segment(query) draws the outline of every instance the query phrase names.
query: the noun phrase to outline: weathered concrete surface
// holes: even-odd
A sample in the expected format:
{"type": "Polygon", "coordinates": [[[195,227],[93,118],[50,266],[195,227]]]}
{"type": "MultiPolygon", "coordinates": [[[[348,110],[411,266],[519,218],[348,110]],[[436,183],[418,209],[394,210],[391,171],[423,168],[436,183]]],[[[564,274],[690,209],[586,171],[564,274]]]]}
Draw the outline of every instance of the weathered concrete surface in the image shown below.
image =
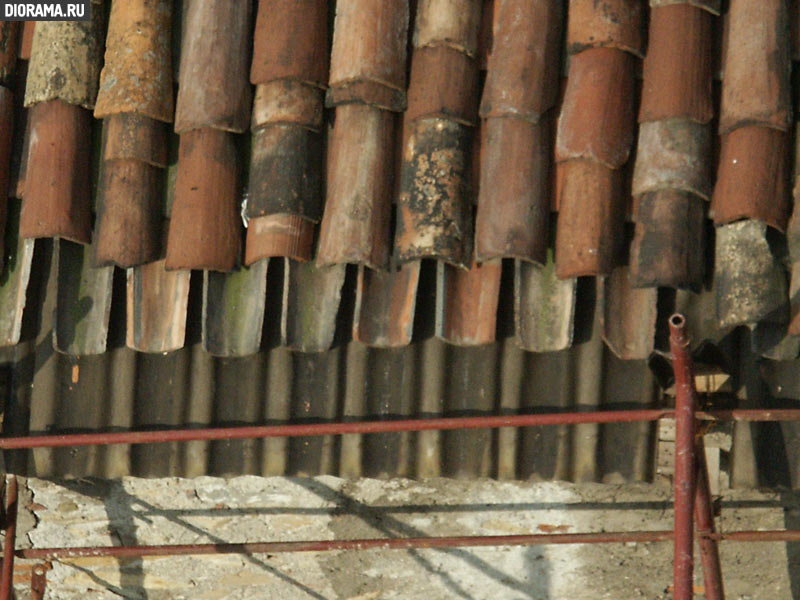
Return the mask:
{"type": "MultiPolygon", "coordinates": [[[[36,525],[20,541],[34,546],[205,543],[215,541],[299,540],[389,536],[499,534],[663,529],[672,525],[669,486],[616,486],[593,484],[434,480],[370,480],[263,478],[246,476],[227,480],[216,478],[54,482],[29,479],[32,500],[22,503],[35,513],[36,525]]],[[[401,598],[450,599],[666,599],[671,576],[671,543],[592,546],[565,546],[405,551],[381,550],[276,555],[160,558],[139,560],[84,559],[55,563],[48,575],[48,598],[93,600],[106,598],[189,599],[307,598],[364,600],[401,598]]],[[[798,570],[798,554],[782,544],[724,544],[721,551],[728,599],[791,599],[790,569],[798,570]]],[[[726,529],[795,527],[800,514],[798,498],[785,495],[727,491],[722,504],[722,525],[726,529]],[[780,507],[793,504],[795,512],[780,507]]],[[[18,565],[19,598],[29,598],[23,582],[26,560],[18,565]]],[[[702,585],[701,568],[697,567],[697,584],[702,585]]]]}

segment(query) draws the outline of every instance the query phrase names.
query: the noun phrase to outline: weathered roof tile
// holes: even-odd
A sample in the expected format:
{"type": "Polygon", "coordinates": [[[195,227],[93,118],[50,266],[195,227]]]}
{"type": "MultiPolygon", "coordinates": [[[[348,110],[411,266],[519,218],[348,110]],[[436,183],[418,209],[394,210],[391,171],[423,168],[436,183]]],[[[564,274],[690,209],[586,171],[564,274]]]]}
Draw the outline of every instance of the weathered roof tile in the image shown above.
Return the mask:
{"type": "Polygon", "coordinates": [[[403,111],[406,105],[406,54],[409,13],[408,0],[388,2],[380,0],[341,0],[336,3],[336,9],[330,67],[329,88],[327,102],[329,106],[356,101],[395,111],[403,111]]]}
{"type": "Polygon", "coordinates": [[[487,119],[482,126],[481,163],[475,238],[476,257],[479,261],[502,257],[513,257],[543,263],[548,243],[550,214],[552,143],[552,120],[544,119],[537,124],[522,119],[501,117],[487,119]]]}
{"type": "Polygon", "coordinates": [[[253,57],[249,78],[253,84],[261,84],[280,79],[288,79],[308,83],[318,87],[326,87],[328,78],[328,0],[262,0],[259,4],[255,27],[253,57]]]}
{"type": "Polygon", "coordinates": [[[514,116],[534,121],[544,112],[555,105],[559,94],[558,76],[560,64],[559,60],[563,18],[561,0],[537,0],[530,2],[522,2],[518,0],[498,0],[495,6],[492,46],[488,61],[488,70],[480,110],[482,117],[514,116]]]}
{"type": "Polygon", "coordinates": [[[642,289],[635,288],[631,285],[629,267],[618,267],[605,279],[603,298],[603,338],[607,345],[616,356],[624,360],[646,360],[654,349],[656,327],[658,291],[656,288],[642,289]]]}
{"type": "Polygon", "coordinates": [[[120,113],[107,118],[104,124],[104,141],[103,160],[134,160],[143,162],[156,167],[166,167],[168,159],[167,126],[158,121],[132,113],[120,113]]]}
{"type": "Polygon", "coordinates": [[[452,344],[472,346],[495,342],[498,304],[502,266],[499,259],[478,264],[473,262],[468,270],[457,268],[440,261],[437,266],[437,287],[436,336],[452,344]]]}
{"type": "Polygon", "coordinates": [[[292,80],[277,80],[264,84],[260,84],[256,87],[251,126],[253,130],[268,124],[295,124],[314,130],[321,130],[323,123],[323,106],[322,91],[314,87],[304,83],[292,80]]]}
{"type": "Polygon", "coordinates": [[[458,52],[473,58],[477,57],[478,49],[479,25],[481,21],[483,4],[482,0],[419,0],[416,9],[416,19],[413,42],[415,48],[422,48],[428,46],[448,46],[458,52]]]}
{"type": "Polygon", "coordinates": [[[789,136],[786,132],[761,126],[746,126],[734,130],[723,136],[717,180],[711,204],[711,215],[717,225],[745,218],[757,219],[781,231],[785,230],[790,209],[788,177],[789,136]]]}
{"type": "Polygon", "coordinates": [[[369,346],[390,348],[408,345],[412,340],[413,329],[420,272],[420,262],[416,261],[401,265],[398,269],[389,271],[375,270],[361,266],[359,269],[356,292],[356,301],[353,326],[353,339],[369,346]]]}
{"type": "Polygon", "coordinates": [[[335,120],[328,144],[327,183],[326,204],[321,226],[317,257],[317,264],[351,263],[362,264],[375,268],[384,268],[388,265],[393,156],[395,123],[393,113],[362,104],[349,104],[337,107],[335,120]]]}
{"type": "Polygon", "coordinates": [[[642,15],[644,4],[641,0],[570,0],[567,43],[570,54],[576,54],[588,48],[606,47],[621,50],[642,56],[642,15]]]}
{"type": "Polygon", "coordinates": [[[171,42],[173,3],[169,0],[117,0],[112,3],[106,42],[105,63],[101,72],[95,114],[96,119],[119,113],[133,113],[165,122],[173,122],[173,88],[171,62],[171,42]]]}
{"type": "Polygon", "coordinates": [[[21,23],[13,21],[2,21],[0,24],[0,85],[7,85],[16,70],[18,52],[20,28],[21,23]]]}
{"type": "Polygon", "coordinates": [[[714,17],[707,11],[685,4],[676,4],[651,9],[647,54],[643,64],[643,82],[639,121],[646,122],[672,118],[681,118],[704,123],[709,122],[714,114],[711,84],[713,57],[712,50],[714,17]]]}
{"type": "Polygon", "coordinates": [[[264,258],[279,257],[286,257],[302,263],[311,260],[313,256],[315,226],[313,222],[299,216],[288,214],[274,214],[250,219],[247,231],[245,257],[244,264],[248,266],[264,258]]]}
{"type": "Polygon", "coordinates": [[[627,161],[631,150],[635,121],[633,108],[635,59],[628,54],[615,49],[603,48],[592,48],[572,57],[566,91],[558,122],[556,150],[556,161],[584,158],[594,160],[612,169],[619,168],[627,161]]]}
{"type": "Polygon", "coordinates": [[[184,8],[183,36],[180,63],[180,77],[175,116],[175,131],[181,134],[198,128],[211,128],[235,132],[242,132],[248,129],[250,118],[251,90],[249,85],[251,0],[240,0],[234,3],[227,0],[190,0],[184,8]]]}
{"type": "Polygon", "coordinates": [[[29,111],[31,133],[25,177],[24,199],[20,224],[20,234],[22,238],[59,237],[88,245],[91,235],[89,169],[92,115],[81,107],[58,100],[36,103],[29,111]]]}
{"type": "Polygon", "coordinates": [[[665,7],[668,6],[685,4],[703,9],[714,15],[720,15],[722,0],[650,0],[649,4],[651,8],[665,7]]]}
{"type": "Polygon", "coordinates": [[[762,0],[755,2],[748,0],[731,0],[728,15],[727,43],[724,49],[720,128],[720,133],[725,134],[737,127],[756,123],[784,130],[788,129],[791,123],[790,73],[791,67],[789,48],[787,13],[785,0],[762,0]]]}
{"type": "Polygon", "coordinates": [[[238,170],[236,150],[230,133],[213,129],[200,129],[181,134],[175,197],[172,207],[166,258],[166,269],[202,269],[228,271],[233,269],[239,257],[241,220],[238,211],[238,170]]]}

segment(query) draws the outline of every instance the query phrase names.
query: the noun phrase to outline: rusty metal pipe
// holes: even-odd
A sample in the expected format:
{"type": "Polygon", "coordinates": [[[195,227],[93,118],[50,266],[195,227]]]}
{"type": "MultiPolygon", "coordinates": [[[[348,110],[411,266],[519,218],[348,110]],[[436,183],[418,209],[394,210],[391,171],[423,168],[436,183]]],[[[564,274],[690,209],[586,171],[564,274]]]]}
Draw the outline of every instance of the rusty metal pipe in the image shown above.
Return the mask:
{"type": "MultiPolygon", "coordinates": [[[[65,447],[119,444],[132,444],[204,441],[282,437],[385,433],[411,431],[444,430],[560,425],[571,425],[587,423],[619,423],[652,421],[676,417],[673,409],[641,409],[637,410],[529,414],[519,415],[434,418],[387,421],[361,421],[342,423],[325,423],[281,425],[244,426],[225,428],[171,429],[148,431],[107,432],[0,438],[0,449],[8,450],[50,447],[65,447]]],[[[800,409],[737,409],[733,410],[698,411],[695,416],[698,420],[763,422],[770,421],[800,421],[800,409]]]]}
{"type": "Polygon", "coordinates": [[[90,557],[103,557],[126,558],[146,556],[172,556],[176,555],[281,553],[344,550],[437,548],[565,544],[630,543],[661,542],[673,539],[673,531],[645,531],[641,532],[617,532],[483,536],[427,537],[339,540],[205,544],[137,546],[125,546],[21,549],[16,552],[17,557],[28,559],[47,560],[90,557]]]}
{"type": "Polygon", "coordinates": [[[714,519],[708,469],[705,454],[705,446],[702,436],[698,436],[695,442],[696,470],[697,478],[696,482],[694,515],[703,572],[706,600],[724,600],[724,589],[717,541],[705,535],[715,532],[714,519]]]}
{"type": "Polygon", "coordinates": [[[694,525],[693,520],[695,485],[695,439],[694,441],[696,397],[688,339],[685,328],[685,318],[679,314],[674,314],[669,318],[670,341],[676,390],[676,418],[674,484],[674,565],[673,570],[674,600],[693,600],[693,577],[694,525]]]}
{"type": "Polygon", "coordinates": [[[8,481],[6,516],[6,530],[3,550],[2,571],[0,571],[0,600],[11,600],[12,596],[14,553],[16,533],[16,527],[18,507],[18,488],[16,476],[12,475],[8,481]]]}

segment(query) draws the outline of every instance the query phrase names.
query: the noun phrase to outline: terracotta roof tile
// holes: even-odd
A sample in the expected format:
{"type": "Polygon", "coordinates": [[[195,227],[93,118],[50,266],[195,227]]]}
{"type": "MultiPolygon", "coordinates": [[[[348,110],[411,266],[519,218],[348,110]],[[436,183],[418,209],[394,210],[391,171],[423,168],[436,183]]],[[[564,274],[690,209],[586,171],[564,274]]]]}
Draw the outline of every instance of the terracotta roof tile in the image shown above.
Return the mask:
{"type": "Polygon", "coordinates": [[[251,128],[255,129],[270,124],[293,124],[317,131],[321,129],[323,124],[323,102],[321,90],[306,84],[292,80],[279,80],[257,85],[253,108],[251,128]]]}
{"type": "Polygon", "coordinates": [[[127,270],[127,324],[126,345],[134,350],[147,353],[164,353],[182,348],[185,340],[186,320],[190,281],[190,270],[165,271],[165,260],[160,260],[127,270]]]}
{"type": "Polygon", "coordinates": [[[104,124],[104,141],[103,160],[133,160],[143,162],[156,167],[166,168],[168,159],[167,125],[149,118],[130,113],[121,113],[109,117],[104,124]]]}
{"type": "Polygon", "coordinates": [[[647,53],[643,65],[643,82],[639,121],[646,122],[670,118],[682,118],[704,123],[709,122],[714,114],[711,84],[713,57],[712,53],[714,17],[707,11],[685,4],[677,4],[654,8],[650,11],[650,24],[647,53]]]}
{"type": "Polygon", "coordinates": [[[247,229],[245,257],[244,264],[248,266],[264,258],[279,257],[286,257],[302,262],[310,261],[313,256],[315,226],[313,222],[299,216],[288,214],[274,214],[261,217],[251,218],[247,229]]]}
{"type": "Polygon", "coordinates": [[[117,159],[104,162],[101,201],[98,212],[98,221],[95,231],[95,260],[97,266],[113,264],[125,268],[132,267],[156,260],[161,257],[163,183],[162,170],[142,161],[126,159],[117,159]]]}
{"type": "Polygon", "coordinates": [[[237,176],[238,172],[237,158],[233,140],[228,132],[211,129],[200,129],[181,134],[175,198],[172,209],[166,258],[166,269],[203,269],[228,271],[234,268],[239,254],[241,221],[238,212],[237,176]]]}
{"type": "Polygon", "coordinates": [[[570,347],[573,341],[575,313],[577,296],[577,278],[559,279],[556,275],[552,252],[550,252],[546,264],[542,266],[517,260],[515,264],[515,287],[514,292],[516,336],[522,349],[534,352],[554,352],[570,347]]]}
{"type": "Polygon", "coordinates": [[[534,121],[544,112],[554,106],[558,98],[558,82],[560,43],[563,23],[562,4],[559,0],[536,0],[532,2],[524,2],[517,0],[498,0],[495,6],[492,50],[488,60],[488,71],[480,109],[482,118],[506,116],[515,116],[534,121]]]}
{"type": "Polygon", "coordinates": [[[609,274],[618,263],[624,213],[624,197],[622,191],[621,173],[591,160],[580,159],[558,163],[557,190],[559,214],[556,242],[556,272],[559,278],[609,274]]]}
{"type": "Polygon", "coordinates": [[[420,262],[405,263],[396,270],[381,271],[359,266],[356,294],[356,301],[352,335],[354,340],[373,347],[390,348],[408,345],[412,341],[412,337],[420,272],[420,262]]]}
{"type": "Polygon", "coordinates": [[[60,237],[88,245],[91,235],[91,224],[89,186],[89,169],[91,134],[91,114],[83,108],[58,100],[35,104],[29,111],[31,134],[25,178],[25,190],[20,225],[20,235],[25,238],[60,237]]]}
{"type": "Polygon", "coordinates": [[[313,262],[301,263],[285,258],[282,320],[281,325],[282,344],[288,348],[302,352],[319,352],[327,350],[333,345],[336,329],[336,323],[346,271],[345,265],[337,265],[318,267],[313,262]]]}
{"type": "Polygon", "coordinates": [[[619,168],[627,161],[631,150],[635,121],[633,107],[635,59],[627,53],[607,48],[597,48],[583,51],[571,58],[566,91],[558,122],[556,160],[561,161],[579,158],[591,159],[613,169],[619,168]]]}
{"type": "Polygon", "coordinates": [[[180,77],[175,116],[175,131],[180,134],[199,128],[211,128],[235,132],[242,132],[248,129],[251,109],[251,90],[249,85],[251,0],[232,2],[225,0],[191,0],[184,10],[183,37],[180,62],[180,77]]]}
{"type": "Polygon", "coordinates": [[[33,40],[36,22],[34,21],[25,21],[22,25],[22,30],[20,38],[19,51],[19,58],[26,61],[30,60],[33,40]]]}
{"type": "Polygon", "coordinates": [[[415,48],[422,48],[428,46],[447,46],[462,54],[474,58],[478,55],[479,29],[482,16],[483,0],[417,0],[416,19],[413,42],[415,48]]]}
{"type": "Polygon", "coordinates": [[[425,118],[410,124],[410,133],[404,149],[401,176],[401,189],[397,204],[397,223],[395,241],[395,258],[400,262],[428,258],[438,258],[454,265],[466,268],[470,261],[472,238],[471,200],[469,193],[471,129],[453,121],[436,118],[425,118]]]}
{"type": "Polygon", "coordinates": [[[98,87],[98,78],[102,62],[102,35],[103,19],[100,10],[95,10],[91,21],[39,22],[34,32],[25,96],[25,106],[31,106],[37,103],[59,100],[91,110],[94,108],[98,87]]]}
{"type": "Polygon", "coordinates": [[[18,39],[22,23],[13,21],[4,21],[0,23],[0,85],[8,85],[16,69],[19,42],[18,39]]]}
{"type": "Polygon", "coordinates": [[[644,2],[637,0],[570,0],[567,43],[570,54],[576,54],[588,48],[602,47],[619,49],[641,56],[643,51],[642,16],[644,2]]]}
{"type": "Polygon", "coordinates": [[[492,260],[479,264],[473,262],[468,270],[457,268],[440,261],[437,266],[437,289],[436,336],[454,345],[476,345],[485,344],[495,341],[498,303],[502,266],[500,260],[492,260]]]}
{"type": "Polygon", "coordinates": [[[268,261],[259,261],[249,268],[240,268],[229,273],[204,271],[203,278],[202,344],[205,351],[214,356],[235,357],[252,355],[260,350],[266,299],[266,282],[268,261]]]}
{"type": "Polygon", "coordinates": [[[408,0],[385,2],[381,0],[342,0],[337,2],[331,54],[329,86],[327,102],[330,107],[346,102],[358,101],[389,110],[402,111],[406,105],[406,53],[409,13],[408,0]]]}
{"type": "Polygon", "coordinates": [[[670,287],[697,290],[702,286],[705,269],[705,200],[687,192],[668,189],[644,194],[639,198],[634,239],[630,251],[630,274],[633,285],[639,287],[670,287]]]}
{"type": "Polygon", "coordinates": [[[249,78],[253,84],[261,84],[280,79],[289,79],[308,83],[318,87],[326,87],[328,79],[328,0],[263,0],[259,4],[255,27],[253,57],[249,78]]]}
{"type": "Polygon", "coordinates": [[[410,81],[408,93],[408,107],[404,117],[410,121],[425,117],[440,117],[473,126],[477,122],[478,66],[474,58],[447,46],[431,46],[415,49],[412,55],[410,81]]]}
{"type": "Polygon", "coordinates": [[[619,358],[625,360],[646,360],[654,350],[656,328],[658,290],[654,288],[638,289],[631,286],[629,267],[618,267],[605,279],[603,298],[603,338],[611,351],[619,358]]]}
{"type": "Polygon", "coordinates": [[[711,195],[711,167],[709,157],[712,145],[711,141],[712,135],[711,129],[706,125],[682,119],[672,119],[644,123],[640,125],[632,184],[632,192],[634,196],[660,190],[679,190],[691,192],[708,200],[711,195]]]}
{"type": "Polygon", "coordinates": [[[96,119],[119,113],[133,113],[165,122],[173,122],[173,87],[171,63],[171,39],[173,4],[170,0],[118,0],[112,3],[106,42],[105,63],[101,72],[95,114],[96,119]]]}
{"type": "Polygon", "coordinates": [[[337,107],[335,120],[328,144],[327,189],[325,209],[321,226],[317,258],[318,264],[349,263],[363,264],[375,268],[383,268],[388,265],[393,156],[395,121],[392,113],[362,104],[349,104],[337,107]]]}
{"type": "Polygon", "coordinates": [[[552,149],[552,119],[544,119],[538,124],[515,118],[491,118],[486,120],[482,128],[481,165],[475,238],[476,257],[480,261],[501,257],[513,257],[544,263],[549,233],[550,191],[552,149]]]}
{"type": "Polygon", "coordinates": [[[768,227],[764,223],[753,220],[745,220],[716,227],[715,271],[714,286],[718,327],[725,327],[756,323],[763,320],[786,322],[789,316],[789,301],[786,277],[783,267],[772,253],[767,233],[768,227]]]}
{"type": "Polygon", "coordinates": [[[789,141],[787,132],[760,126],[748,126],[738,128],[723,136],[719,168],[710,211],[717,225],[745,218],[758,219],[781,231],[785,230],[790,209],[788,178],[788,163],[789,141]]]}
{"type": "Polygon", "coordinates": [[[722,135],[737,127],[754,123],[785,130],[790,126],[791,107],[790,88],[790,64],[787,14],[785,0],[763,0],[756,2],[745,0],[731,0],[728,15],[727,43],[724,49],[720,129],[722,135]]]}

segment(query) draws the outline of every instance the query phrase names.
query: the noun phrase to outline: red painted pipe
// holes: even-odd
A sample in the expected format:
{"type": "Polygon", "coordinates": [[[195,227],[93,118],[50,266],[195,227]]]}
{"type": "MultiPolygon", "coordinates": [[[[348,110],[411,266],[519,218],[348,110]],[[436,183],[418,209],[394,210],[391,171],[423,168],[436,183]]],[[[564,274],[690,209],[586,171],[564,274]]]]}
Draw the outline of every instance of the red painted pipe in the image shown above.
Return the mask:
{"type": "Polygon", "coordinates": [[[175,545],[151,546],[125,546],[21,549],[16,552],[18,557],[27,559],[48,560],[87,557],[105,557],[126,558],[146,556],[167,556],[193,554],[242,554],[381,549],[449,548],[456,547],[542,545],[549,544],[583,544],[669,541],[674,536],[672,531],[645,531],[641,532],[618,532],[481,536],[435,537],[304,541],[175,545]]]}
{"type": "Polygon", "coordinates": [[[704,535],[715,532],[714,519],[707,462],[705,456],[705,446],[702,436],[697,436],[695,444],[697,482],[695,494],[695,519],[704,580],[706,600],[724,600],[724,589],[717,541],[704,535]]]}
{"type": "Polygon", "coordinates": [[[6,534],[3,546],[3,550],[2,571],[0,571],[0,600],[9,600],[12,598],[13,570],[17,515],[18,509],[18,489],[16,476],[12,475],[8,483],[7,495],[6,522],[6,534]]]}
{"type": "Polygon", "coordinates": [[[693,596],[694,526],[693,520],[695,485],[695,415],[696,402],[693,373],[689,349],[689,341],[685,329],[685,319],[682,315],[674,314],[669,318],[670,340],[676,391],[676,418],[674,484],[674,567],[673,572],[674,600],[692,600],[693,596]]]}
{"type": "MultiPolygon", "coordinates": [[[[670,409],[641,409],[637,410],[603,411],[572,413],[545,413],[518,415],[433,418],[402,420],[251,426],[242,426],[226,428],[170,429],[150,431],[107,432],[0,438],[0,449],[8,450],[50,447],[68,447],[119,444],[133,444],[246,439],[274,437],[285,437],[380,433],[414,431],[565,425],[589,423],[616,423],[654,421],[675,417],[675,411],[670,409]]],[[[701,420],[768,421],[800,421],[800,409],[736,409],[737,410],[699,411],[695,416],[701,420]]]]}

